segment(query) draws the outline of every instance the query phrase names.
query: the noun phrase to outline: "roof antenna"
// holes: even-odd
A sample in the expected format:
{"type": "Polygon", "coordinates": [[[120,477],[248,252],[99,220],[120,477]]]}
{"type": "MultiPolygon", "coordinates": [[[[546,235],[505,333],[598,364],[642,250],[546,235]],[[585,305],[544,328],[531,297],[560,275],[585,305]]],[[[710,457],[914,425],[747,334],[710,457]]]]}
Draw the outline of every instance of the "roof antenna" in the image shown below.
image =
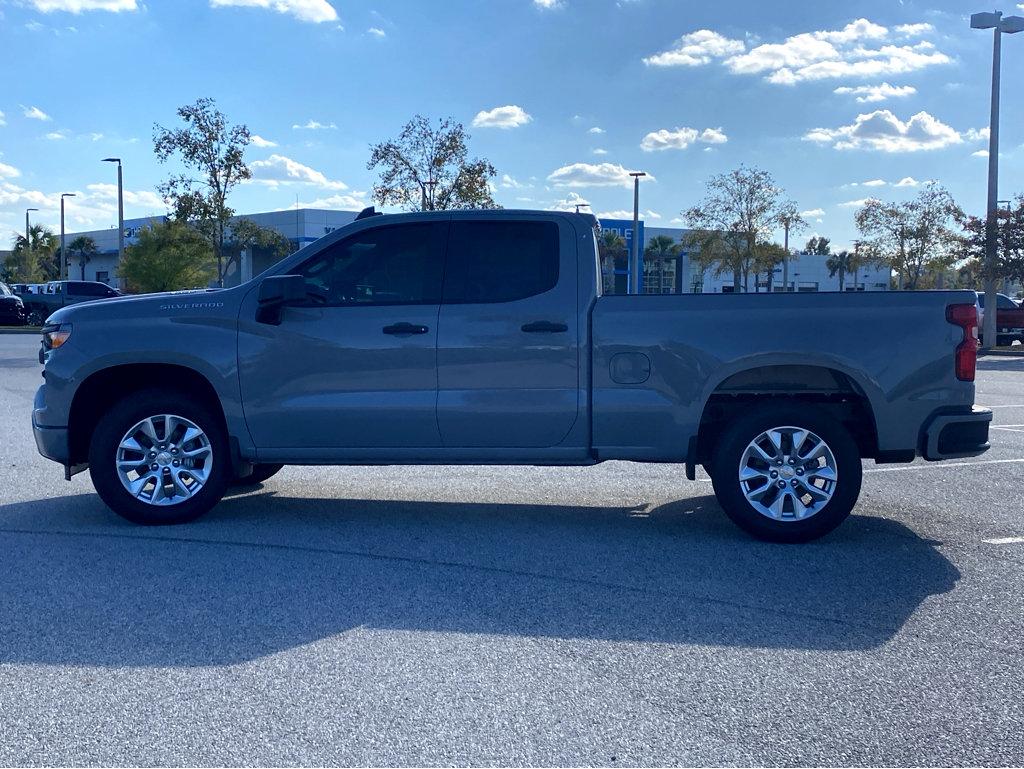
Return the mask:
{"type": "Polygon", "coordinates": [[[376,212],[374,206],[370,206],[365,208],[356,216],[355,221],[357,221],[375,216],[382,215],[382,212],[376,212]]]}

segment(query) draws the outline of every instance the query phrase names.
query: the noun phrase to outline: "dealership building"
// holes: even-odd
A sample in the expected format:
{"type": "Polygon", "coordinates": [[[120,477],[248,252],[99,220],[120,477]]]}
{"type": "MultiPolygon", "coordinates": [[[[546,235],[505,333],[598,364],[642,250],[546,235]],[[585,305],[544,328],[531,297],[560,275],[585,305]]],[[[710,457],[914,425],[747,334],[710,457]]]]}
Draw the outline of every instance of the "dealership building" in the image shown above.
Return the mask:
{"type": "MultiPolygon", "coordinates": [[[[681,244],[688,231],[680,228],[648,226],[642,219],[639,223],[639,251],[642,261],[644,293],[728,293],[733,291],[732,274],[717,276],[710,270],[701,270],[693,256],[695,249],[679,244],[665,259],[643,259],[644,245],[656,236],[666,236],[681,244]]],[[[321,209],[294,209],[244,215],[255,224],[275,230],[288,240],[293,252],[354,221],[359,212],[321,209]]],[[[99,281],[119,288],[117,228],[67,234],[68,242],[79,236],[92,237],[98,251],[87,264],[81,265],[70,255],[69,277],[99,281]]],[[[789,259],[789,291],[839,291],[839,277],[829,275],[824,255],[796,254],[789,259]]],[[[243,252],[238,264],[233,265],[224,282],[230,286],[249,279],[271,265],[276,257],[268,251],[255,249],[243,252]]],[[[889,272],[886,268],[868,267],[845,277],[845,290],[889,290],[889,272]]],[[[603,263],[605,292],[624,293],[628,278],[628,259],[621,258],[603,263]]],[[[783,270],[779,265],[772,276],[751,277],[750,290],[771,291],[783,291],[783,270]]],[[[142,229],[162,221],[161,216],[125,220],[125,245],[136,243],[142,229]]],[[[633,220],[602,219],[602,230],[614,230],[624,238],[629,254],[632,244],[633,220]]]]}

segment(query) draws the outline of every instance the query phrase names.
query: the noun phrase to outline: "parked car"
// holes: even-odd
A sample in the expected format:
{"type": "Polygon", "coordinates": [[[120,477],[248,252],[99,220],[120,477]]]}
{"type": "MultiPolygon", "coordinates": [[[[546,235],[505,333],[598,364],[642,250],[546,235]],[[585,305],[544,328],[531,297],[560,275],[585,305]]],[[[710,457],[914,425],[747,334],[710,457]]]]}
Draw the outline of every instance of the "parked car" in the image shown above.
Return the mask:
{"type": "Polygon", "coordinates": [[[26,321],[26,314],[24,304],[21,298],[15,294],[7,284],[0,282],[0,325],[24,325],[26,321]]]}
{"type": "Polygon", "coordinates": [[[56,310],[69,305],[100,299],[122,296],[121,292],[101,282],[87,281],[51,281],[42,285],[39,293],[27,294],[23,296],[30,325],[42,325],[46,318],[56,310]]]}
{"type": "Polygon", "coordinates": [[[43,332],[44,383],[35,397],[33,428],[39,451],[64,466],[66,478],[88,467],[97,492],[114,511],[137,524],[166,524],[192,521],[217,503],[230,483],[264,481],[286,464],[476,464],[589,465],[608,460],[679,463],[692,481],[698,464],[708,470],[723,510],[751,535],[775,541],[807,541],[831,531],[849,515],[861,489],[862,457],[885,463],[977,456],[988,449],[989,410],[973,406],[978,324],[973,291],[640,295],[602,296],[595,217],[583,214],[518,211],[456,211],[380,216],[366,210],[356,221],[289,256],[257,278],[234,288],[198,293],[159,294],[66,307],[54,313],[43,332]]]}
{"type": "MultiPolygon", "coordinates": [[[[1015,339],[1024,343],[1024,311],[1011,297],[998,292],[996,309],[997,345],[1002,346],[1010,345],[1015,339]]],[[[984,342],[982,333],[985,308],[985,292],[977,292],[977,302],[980,309],[979,326],[980,340],[984,342]]]]}

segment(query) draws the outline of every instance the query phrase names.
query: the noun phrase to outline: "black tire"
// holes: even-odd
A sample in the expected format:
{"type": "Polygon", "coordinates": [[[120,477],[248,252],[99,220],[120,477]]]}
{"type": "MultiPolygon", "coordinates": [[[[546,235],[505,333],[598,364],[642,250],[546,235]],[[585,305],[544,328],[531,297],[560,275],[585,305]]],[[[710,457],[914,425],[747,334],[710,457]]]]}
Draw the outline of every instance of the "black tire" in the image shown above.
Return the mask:
{"type": "Polygon", "coordinates": [[[233,486],[247,486],[260,484],[267,480],[278,472],[283,468],[284,464],[271,464],[263,463],[253,465],[253,472],[247,476],[235,477],[230,484],[233,486]]]}
{"type": "Polygon", "coordinates": [[[153,389],[134,393],[118,402],[100,419],[92,436],[89,449],[90,476],[100,497],[115,513],[132,522],[144,525],[166,525],[190,522],[207,512],[222,498],[232,474],[232,466],[226,433],[221,420],[205,405],[175,390],[153,389]],[[205,483],[189,498],[177,503],[163,506],[152,505],[134,497],[123,485],[117,471],[116,459],[119,442],[134,425],[150,416],[170,414],[190,420],[206,434],[212,451],[212,465],[205,483]]]}
{"type": "Polygon", "coordinates": [[[739,417],[727,428],[715,447],[709,469],[718,501],[729,518],[742,529],[756,538],[771,542],[788,543],[806,542],[823,536],[838,527],[849,515],[859,496],[862,480],[861,458],[856,443],[846,428],[821,409],[809,404],[792,403],[768,406],[739,417]],[[778,520],[761,513],[746,498],[739,479],[740,462],[749,444],[768,429],[783,426],[797,427],[817,435],[827,444],[835,459],[836,478],[832,496],[818,511],[803,519],[778,520]]]}
{"type": "Polygon", "coordinates": [[[26,317],[26,325],[33,326],[41,326],[44,324],[45,318],[38,309],[30,309],[26,317]]]}

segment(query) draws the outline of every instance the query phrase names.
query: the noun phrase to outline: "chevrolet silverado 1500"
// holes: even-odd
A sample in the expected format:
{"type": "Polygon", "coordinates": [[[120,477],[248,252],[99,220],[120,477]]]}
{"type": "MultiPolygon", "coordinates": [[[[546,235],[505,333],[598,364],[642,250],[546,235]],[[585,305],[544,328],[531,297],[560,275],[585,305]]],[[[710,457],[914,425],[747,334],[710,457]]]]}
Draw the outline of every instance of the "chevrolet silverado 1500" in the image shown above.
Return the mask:
{"type": "Polygon", "coordinates": [[[64,465],[67,478],[88,467],[96,491],[115,512],[137,523],[166,524],[190,521],[214,507],[230,484],[263,481],[285,464],[473,464],[586,465],[612,459],[676,464],[692,480],[699,464],[708,471],[722,508],[738,525],[759,538],[800,542],[824,535],[843,521],[857,502],[863,461],[904,462],[974,456],[986,451],[991,412],[973,405],[978,322],[973,291],[602,296],[595,218],[587,215],[528,211],[462,211],[395,215],[368,215],[300,250],[250,281],[224,290],[129,297],[66,307],[49,317],[43,336],[44,383],[36,395],[32,425],[40,453],[64,465]]]}

